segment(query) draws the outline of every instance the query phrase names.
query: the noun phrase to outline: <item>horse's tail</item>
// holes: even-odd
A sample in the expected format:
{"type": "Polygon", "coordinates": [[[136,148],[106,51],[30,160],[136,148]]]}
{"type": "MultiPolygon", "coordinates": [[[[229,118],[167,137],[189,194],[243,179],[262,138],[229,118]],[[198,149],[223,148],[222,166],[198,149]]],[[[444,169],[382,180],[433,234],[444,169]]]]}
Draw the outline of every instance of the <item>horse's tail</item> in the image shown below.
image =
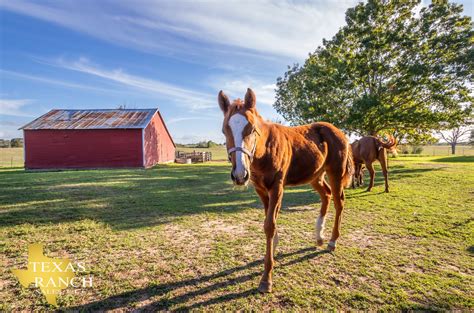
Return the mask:
{"type": "Polygon", "coordinates": [[[345,164],[345,170],[343,174],[342,184],[347,188],[348,187],[349,187],[352,181],[352,177],[354,174],[354,169],[355,169],[353,157],[352,149],[349,143],[347,145],[345,164]]]}
{"type": "Polygon", "coordinates": [[[387,141],[382,141],[381,139],[377,138],[376,139],[379,147],[382,147],[389,150],[393,148],[397,145],[397,141],[396,140],[393,136],[389,135],[387,141]]]}

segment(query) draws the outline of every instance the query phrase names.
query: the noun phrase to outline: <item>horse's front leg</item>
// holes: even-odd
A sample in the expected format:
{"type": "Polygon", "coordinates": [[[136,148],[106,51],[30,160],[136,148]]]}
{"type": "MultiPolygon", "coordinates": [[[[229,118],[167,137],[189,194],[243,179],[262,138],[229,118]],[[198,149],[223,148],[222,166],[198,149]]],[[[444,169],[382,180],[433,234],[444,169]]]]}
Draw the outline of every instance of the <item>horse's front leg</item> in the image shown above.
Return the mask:
{"type": "MultiPolygon", "coordinates": [[[[255,184],[255,189],[261,200],[264,207],[265,216],[267,215],[269,204],[269,194],[268,190],[264,187],[256,185],[255,184]]],[[[275,235],[273,241],[273,251],[275,254],[276,248],[279,242],[279,238],[278,233],[279,232],[275,231],[275,235]]]]}
{"type": "Polygon", "coordinates": [[[281,206],[281,202],[283,194],[283,182],[278,182],[270,189],[268,193],[269,199],[268,210],[267,208],[264,225],[264,229],[266,236],[266,252],[264,260],[264,272],[259,285],[258,290],[263,293],[267,293],[272,291],[272,271],[274,264],[274,240],[276,233],[276,220],[279,210],[281,206]]]}

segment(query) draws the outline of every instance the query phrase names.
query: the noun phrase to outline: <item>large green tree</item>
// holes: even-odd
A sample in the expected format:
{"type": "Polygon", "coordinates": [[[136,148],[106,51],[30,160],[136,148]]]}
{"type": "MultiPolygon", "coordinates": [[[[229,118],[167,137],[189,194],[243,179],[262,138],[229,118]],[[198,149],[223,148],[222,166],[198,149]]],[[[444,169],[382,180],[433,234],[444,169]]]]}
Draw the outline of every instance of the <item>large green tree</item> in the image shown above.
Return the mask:
{"type": "Polygon", "coordinates": [[[412,141],[423,141],[430,137],[433,130],[455,127],[470,114],[472,105],[472,92],[474,69],[473,29],[471,19],[462,15],[462,6],[444,1],[439,1],[421,9],[419,1],[394,1],[370,0],[346,11],[346,23],[331,40],[323,40],[323,45],[309,55],[303,66],[293,65],[277,82],[276,110],[295,125],[316,121],[328,121],[348,132],[363,135],[371,135],[383,132],[389,132],[412,141]]]}

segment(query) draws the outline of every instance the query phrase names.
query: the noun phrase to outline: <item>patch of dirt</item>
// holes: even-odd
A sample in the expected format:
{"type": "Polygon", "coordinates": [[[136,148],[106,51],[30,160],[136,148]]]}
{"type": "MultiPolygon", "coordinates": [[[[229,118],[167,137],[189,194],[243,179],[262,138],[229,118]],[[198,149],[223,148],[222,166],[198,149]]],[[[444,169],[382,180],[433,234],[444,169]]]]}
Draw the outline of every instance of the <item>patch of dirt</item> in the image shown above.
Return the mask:
{"type": "Polygon", "coordinates": [[[206,232],[210,233],[216,236],[219,236],[225,234],[229,234],[235,237],[244,235],[246,233],[246,229],[242,225],[238,225],[226,223],[220,220],[215,220],[213,221],[208,221],[203,223],[202,225],[202,229],[206,232]]]}
{"type": "MultiPolygon", "coordinates": [[[[313,206],[293,206],[291,207],[282,207],[282,210],[287,211],[291,211],[295,212],[302,211],[311,211],[315,210],[315,207],[313,206]]],[[[319,210],[319,207],[318,208],[319,210]]]]}
{"type": "Polygon", "coordinates": [[[374,236],[368,235],[363,231],[361,230],[356,230],[345,236],[346,238],[345,237],[346,240],[354,242],[357,247],[364,248],[369,248],[373,246],[374,245],[374,241],[376,240],[374,236]]]}
{"type": "Polygon", "coordinates": [[[393,245],[400,246],[398,245],[402,244],[406,246],[416,245],[419,239],[418,237],[412,236],[406,236],[382,234],[371,233],[360,229],[352,232],[344,236],[346,240],[354,242],[354,245],[363,249],[370,248],[384,248],[390,246],[389,241],[399,241],[398,243],[393,245]]]}
{"type": "Polygon", "coordinates": [[[218,220],[205,220],[207,221],[198,222],[194,225],[190,226],[175,224],[169,224],[165,226],[164,233],[166,240],[170,243],[184,250],[192,251],[198,255],[203,255],[208,254],[212,246],[219,237],[227,236],[233,239],[245,236],[248,232],[247,227],[241,224],[231,224],[230,221],[218,220]]]}

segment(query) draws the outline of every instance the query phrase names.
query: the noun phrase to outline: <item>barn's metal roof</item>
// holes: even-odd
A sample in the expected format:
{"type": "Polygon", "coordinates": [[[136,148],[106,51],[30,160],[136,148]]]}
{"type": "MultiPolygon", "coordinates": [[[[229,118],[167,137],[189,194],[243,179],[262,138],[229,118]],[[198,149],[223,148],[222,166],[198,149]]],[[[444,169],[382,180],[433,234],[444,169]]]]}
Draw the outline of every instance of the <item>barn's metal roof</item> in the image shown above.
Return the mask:
{"type": "Polygon", "coordinates": [[[138,129],[145,128],[151,120],[157,109],[105,109],[83,110],[70,110],[54,109],[20,128],[26,130],[53,129],[138,129]]]}

